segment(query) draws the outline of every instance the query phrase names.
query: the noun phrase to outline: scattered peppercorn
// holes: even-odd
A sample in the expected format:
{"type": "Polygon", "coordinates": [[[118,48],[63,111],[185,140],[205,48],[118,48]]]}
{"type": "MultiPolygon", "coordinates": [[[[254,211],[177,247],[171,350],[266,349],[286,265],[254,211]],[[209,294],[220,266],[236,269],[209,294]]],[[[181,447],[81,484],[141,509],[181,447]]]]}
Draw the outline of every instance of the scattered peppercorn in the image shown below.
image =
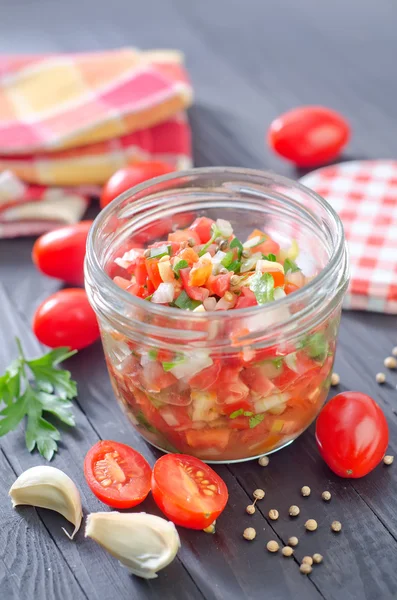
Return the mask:
{"type": "Polygon", "coordinates": [[[268,514],[269,518],[272,520],[277,520],[279,517],[279,512],[275,509],[271,509],[268,514]]]}
{"type": "MultiPolygon", "coordinates": [[[[232,287],[238,285],[239,281],[240,281],[240,277],[237,275],[232,275],[230,279],[230,284],[232,287]]],[[[260,463],[261,459],[259,459],[259,464],[262,464],[260,463]]],[[[264,458],[268,458],[266,457],[261,457],[264,458]]],[[[265,466],[267,465],[263,465],[261,466],[265,466]]]]}
{"type": "Polygon", "coordinates": [[[288,545],[294,547],[298,545],[299,541],[297,537],[295,536],[293,536],[288,539],[288,545]]]}
{"type": "Polygon", "coordinates": [[[252,504],[253,505],[248,505],[246,508],[246,512],[251,515],[255,513],[256,510],[254,505],[252,504]]]}
{"type": "Polygon", "coordinates": [[[380,372],[376,374],[376,382],[380,384],[381,384],[385,383],[386,379],[386,377],[384,373],[380,372]]]}
{"type": "Polygon", "coordinates": [[[302,564],[307,564],[311,566],[313,563],[313,558],[310,556],[304,556],[302,560],[302,564]]]}
{"type": "Polygon", "coordinates": [[[309,531],[315,531],[317,528],[318,527],[317,522],[313,519],[308,519],[305,524],[305,528],[309,531]]]}
{"type": "Polygon", "coordinates": [[[394,460],[394,456],[392,455],[385,455],[383,459],[384,464],[389,466],[390,465],[392,464],[394,460]]]}
{"type": "Polygon", "coordinates": [[[317,564],[320,564],[323,560],[323,556],[321,554],[317,553],[316,552],[313,556],[313,562],[317,564]]]}
{"type": "Polygon", "coordinates": [[[332,531],[336,532],[340,532],[342,528],[342,524],[338,521],[333,521],[331,525],[331,527],[332,531]]]}
{"type": "Polygon", "coordinates": [[[293,517],[298,516],[300,512],[299,506],[293,505],[289,507],[289,515],[293,517]]]}
{"type": "Polygon", "coordinates": [[[309,564],[305,563],[302,563],[300,566],[300,572],[303,574],[307,575],[311,573],[312,572],[312,568],[309,564]]]}
{"type": "Polygon", "coordinates": [[[253,493],[253,495],[256,500],[260,500],[264,498],[265,497],[265,493],[264,490],[260,489],[256,489],[253,493]]]}
{"type": "Polygon", "coordinates": [[[256,531],[254,528],[250,527],[249,527],[245,529],[243,533],[243,537],[247,540],[252,541],[256,536],[256,531]]]}
{"type": "Polygon", "coordinates": [[[389,369],[396,369],[397,367],[397,361],[395,357],[391,356],[387,357],[386,357],[384,361],[384,366],[389,369]]]}
{"type": "Polygon", "coordinates": [[[336,373],[332,373],[331,378],[331,386],[338,386],[340,382],[340,376],[336,373]]]}
{"type": "Polygon", "coordinates": [[[324,491],[322,494],[322,499],[325,501],[329,501],[331,498],[331,493],[328,491],[324,491]]]}
{"type": "Polygon", "coordinates": [[[397,357],[397,346],[395,346],[392,350],[392,355],[395,357],[397,357]]]}
{"type": "Polygon", "coordinates": [[[146,249],[143,254],[144,257],[146,258],[150,257],[151,252],[150,249],[146,249]]]}
{"type": "Polygon", "coordinates": [[[214,522],[204,529],[203,531],[210,534],[214,534],[216,530],[215,522],[214,522]]]}
{"type": "Polygon", "coordinates": [[[196,245],[196,241],[192,238],[190,238],[189,237],[188,242],[189,247],[194,247],[196,245]]]}
{"type": "Polygon", "coordinates": [[[288,546],[286,546],[282,548],[282,552],[283,556],[288,557],[290,557],[293,553],[294,552],[292,547],[288,546]]]}
{"type": "Polygon", "coordinates": [[[272,540],[268,542],[266,547],[269,552],[277,552],[279,549],[279,545],[277,541],[273,540],[272,540]]]}
{"type": "Polygon", "coordinates": [[[260,458],[259,458],[258,462],[260,466],[264,467],[269,465],[270,460],[268,456],[264,456],[260,458]]]}
{"type": "Polygon", "coordinates": [[[223,240],[219,245],[219,250],[223,251],[227,249],[228,245],[228,240],[223,240]]]}
{"type": "Polygon", "coordinates": [[[306,486],[304,486],[301,488],[301,492],[302,496],[306,497],[310,495],[311,494],[311,490],[310,487],[306,486]]]}
{"type": "Polygon", "coordinates": [[[245,258],[249,258],[251,255],[249,251],[248,250],[244,250],[242,253],[242,257],[245,258]]]}

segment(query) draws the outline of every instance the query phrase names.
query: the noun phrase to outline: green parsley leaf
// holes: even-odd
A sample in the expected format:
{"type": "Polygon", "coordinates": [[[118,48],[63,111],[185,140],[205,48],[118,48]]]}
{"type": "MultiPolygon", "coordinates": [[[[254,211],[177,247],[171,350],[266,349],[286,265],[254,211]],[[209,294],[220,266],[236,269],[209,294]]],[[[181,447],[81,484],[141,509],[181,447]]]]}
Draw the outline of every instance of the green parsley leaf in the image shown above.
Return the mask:
{"type": "Polygon", "coordinates": [[[305,338],[299,343],[299,347],[305,349],[310,357],[314,359],[319,361],[323,361],[326,357],[328,353],[328,342],[325,336],[322,332],[317,332],[311,335],[310,335],[305,338]]]}
{"type": "Polygon", "coordinates": [[[274,300],[274,279],[270,273],[264,273],[256,272],[253,276],[250,283],[250,288],[254,293],[256,297],[258,304],[264,304],[274,300]]]}
{"type": "Polygon", "coordinates": [[[301,271],[301,269],[297,266],[296,262],[288,258],[284,260],[284,271],[286,275],[289,272],[293,273],[294,272],[301,271]]]}
{"type": "Polygon", "coordinates": [[[283,364],[283,358],[279,357],[281,358],[276,358],[271,361],[275,368],[280,370],[283,364]]]}
{"type": "Polygon", "coordinates": [[[240,240],[237,240],[239,239],[235,237],[230,244],[230,249],[237,248],[238,250],[238,259],[241,260],[241,258],[243,250],[243,246],[240,240]]]}
{"type": "Polygon", "coordinates": [[[189,266],[187,261],[185,260],[181,260],[177,262],[173,268],[173,270],[177,279],[180,277],[179,272],[180,270],[188,267],[189,266]]]}
{"type": "Polygon", "coordinates": [[[225,256],[222,260],[221,263],[223,267],[227,268],[231,265],[233,261],[234,254],[232,251],[228,251],[225,256]]]}
{"type": "Polygon", "coordinates": [[[60,438],[59,431],[43,417],[43,413],[50,413],[68,425],[75,426],[75,421],[70,400],[76,396],[77,390],[76,384],[71,378],[70,372],[56,368],[59,363],[76,353],[68,348],[57,348],[36,359],[28,360],[25,356],[18,338],[17,343],[19,350],[19,357],[7,369],[4,375],[0,377],[0,408],[2,403],[6,405],[0,412],[0,437],[15,429],[26,415],[27,419],[26,437],[26,446],[30,452],[36,447],[46,460],[50,460],[58,449],[57,442],[60,438]],[[33,376],[32,381],[29,376],[29,369],[33,376]]]}
{"type": "Polygon", "coordinates": [[[148,358],[153,361],[157,360],[158,352],[158,350],[154,349],[152,349],[148,351],[148,358]]]}
{"type": "Polygon", "coordinates": [[[262,256],[263,260],[267,260],[273,262],[277,262],[277,256],[271,253],[267,256],[263,254],[262,256]]]}
{"type": "Polygon", "coordinates": [[[230,419],[234,419],[238,417],[243,415],[244,414],[244,410],[241,408],[231,413],[229,416],[230,419]]]}
{"type": "Polygon", "coordinates": [[[258,425],[263,421],[265,415],[263,414],[259,414],[252,416],[249,420],[249,426],[250,428],[254,428],[258,425]]]}
{"type": "Polygon", "coordinates": [[[174,305],[179,308],[182,309],[189,310],[193,310],[198,307],[202,303],[198,301],[194,300],[191,299],[184,290],[183,290],[176,300],[174,301],[174,305]]]}
{"type": "Polygon", "coordinates": [[[169,245],[165,245],[165,244],[158,247],[152,248],[150,250],[150,258],[157,258],[159,259],[164,256],[170,255],[171,251],[171,246],[169,245]]]}
{"type": "Polygon", "coordinates": [[[180,355],[175,357],[174,361],[167,362],[163,362],[162,364],[164,371],[168,372],[176,366],[186,361],[186,357],[182,355],[180,355]]]}
{"type": "Polygon", "coordinates": [[[234,261],[227,267],[226,267],[228,271],[231,271],[235,273],[240,273],[241,263],[240,261],[234,261]]]}

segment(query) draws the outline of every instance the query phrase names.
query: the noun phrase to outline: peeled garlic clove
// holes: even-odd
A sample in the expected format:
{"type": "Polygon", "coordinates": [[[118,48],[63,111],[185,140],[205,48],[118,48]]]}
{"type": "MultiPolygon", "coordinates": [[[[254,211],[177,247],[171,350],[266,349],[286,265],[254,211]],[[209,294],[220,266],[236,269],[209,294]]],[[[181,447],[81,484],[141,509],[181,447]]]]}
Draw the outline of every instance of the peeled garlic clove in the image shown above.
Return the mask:
{"type": "Polygon", "coordinates": [[[82,508],[80,495],[76,486],[69,476],[59,469],[49,466],[36,466],[27,470],[20,475],[11,487],[9,491],[9,495],[12,500],[13,507],[20,505],[30,505],[57,511],[69,521],[74,524],[75,528],[71,536],[63,527],[62,529],[69,538],[72,539],[80,527],[82,519],[82,508]]]}
{"type": "Polygon", "coordinates": [[[180,546],[180,539],[174,524],[158,516],[142,513],[99,512],[90,514],[87,518],[85,536],[92,538],[123,564],[133,574],[146,579],[152,579],[157,577],[157,572],[170,564],[175,557],[180,546]]]}

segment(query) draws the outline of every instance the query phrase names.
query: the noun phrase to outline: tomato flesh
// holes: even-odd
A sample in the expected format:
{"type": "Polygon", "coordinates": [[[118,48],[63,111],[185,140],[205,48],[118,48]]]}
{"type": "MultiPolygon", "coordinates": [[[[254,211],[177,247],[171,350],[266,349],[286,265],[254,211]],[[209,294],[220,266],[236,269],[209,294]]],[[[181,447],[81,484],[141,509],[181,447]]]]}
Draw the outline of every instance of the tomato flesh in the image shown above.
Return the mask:
{"type": "Polygon", "coordinates": [[[152,492],[155,501],[166,517],[177,525],[197,530],[204,529],[216,520],[224,509],[228,499],[228,493],[226,485],[213,469],[195,457],[179,454],[170,454],[161,457],[155,464],[152,475],[152,492]]]}
{"type": "Polygon", "coordinates": [[[88,452],[84,461],[84,472],[87,483],[94,495],[105,504],[114,508],[124,509],[133,507],[141,503],[147,496],[150,490],[151,482],[151,467],[142,455],[127,445],[112,441],[99,441],[88,452]]]}
{"type": "Polygon", "coordinates": [[[344,392],[331,399],[320,413],[316,425],[316,440],[321,455],[330,468],[340,477],[351,478],[358,478],[364,476],[374,469],[381,461],[387,449],[389,438],[387,421],[381,409],[371,397],[359,392],[344,392]]]}

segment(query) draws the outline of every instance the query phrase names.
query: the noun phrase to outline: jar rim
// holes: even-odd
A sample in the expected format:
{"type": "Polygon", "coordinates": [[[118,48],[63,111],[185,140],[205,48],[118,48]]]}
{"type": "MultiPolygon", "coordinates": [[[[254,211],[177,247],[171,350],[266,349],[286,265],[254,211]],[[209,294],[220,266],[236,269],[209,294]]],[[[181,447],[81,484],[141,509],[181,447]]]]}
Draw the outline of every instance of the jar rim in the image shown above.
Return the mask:
{"type": "MultiPolygon", "coordinates": [[[[235,317],[237,312],[239,317],[251,317],[256,315],[269,313],[275,306],[288,308],[292,304],[309,298],[322,289],[332,273],[338,274],[344,264],[343,272],[339,275],[340,283],[336,292],[341,291],[345,292],[348,280],[347,252],[342,223],[337,213],[329,203],[317,193],[298,182],[269,171],[234,167],[204,167],[171,173],[163,176],[157,177],[131,188],[116,198],[98,214],[88,234],[85,267],[86,280],[92,278],[100,290],[105,290],[122,301],[125,306],[142,309],[149,314],[165,317],[180,317],[181,309],[152,303],[131,294],[116,285],[99,262],[96,245],[97,238],[106,221],[114,215],[125,201],[132,196],[139,194],[139,198],[132,206],[136,208],[136,212],[142,212],[147,201],[146,197],[141,197],[145,190],[161,184],[196,176],[220,175],[241,176],[245,181],[245,185],[249,187],[249,178],[268,178],[278,185],[293,188],[311,198],[315,204],[323,209],[334,227],[335,241],[327,263],[312,280],[294,293],[267,304],[239,309],[235,311],[223,311],[222,318],[235,317]]],[[[219,319],[219,311],[212,311],[201,312],[184,311],[184,319],[197,321],[219,319]]],[[[280,321],[277,325],[277,329],[284,328],[286,321],[280,321]]],[[[184,193],[182,188],[179,193],[184,193]]],[[[296,313],[293,318],[297,317],[296,313]]]]}

